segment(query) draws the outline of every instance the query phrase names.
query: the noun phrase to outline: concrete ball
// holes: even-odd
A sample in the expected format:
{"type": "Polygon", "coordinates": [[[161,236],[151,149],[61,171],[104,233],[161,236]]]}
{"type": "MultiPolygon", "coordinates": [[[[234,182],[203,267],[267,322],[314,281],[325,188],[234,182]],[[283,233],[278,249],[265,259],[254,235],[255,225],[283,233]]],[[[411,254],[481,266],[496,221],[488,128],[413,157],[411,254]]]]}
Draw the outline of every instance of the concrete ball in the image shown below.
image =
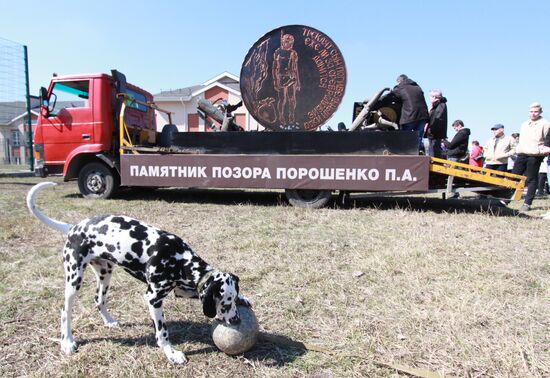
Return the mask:
{"type": "Polygon", "coordinates": [[[211,329],[211,332],[214,343],[220,350],[229,355],[236,355],[241,354],[251,349],[255,344],[257,340],[259,331],[259,327],[257,319],[251,308],[239,304],[237,307],[241,320],[240,324],[230,325],[214,319],[211,329]]]}

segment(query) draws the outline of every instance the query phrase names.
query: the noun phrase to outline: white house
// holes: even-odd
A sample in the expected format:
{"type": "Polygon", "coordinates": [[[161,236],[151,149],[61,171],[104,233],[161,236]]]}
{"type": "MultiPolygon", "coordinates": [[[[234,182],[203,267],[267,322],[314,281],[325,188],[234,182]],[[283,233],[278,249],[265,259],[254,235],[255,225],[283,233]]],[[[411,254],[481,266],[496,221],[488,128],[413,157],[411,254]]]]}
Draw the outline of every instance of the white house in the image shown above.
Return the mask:
{"type": "MultiPolygon", "coordinates": [[[[27,118],[26,103],[22,101],[17,101],[13,102],[4,102],[0,103],[0,164],[28,164],[31,152],[28,143],[28,125],[27,118]]],[[[31,113],[31,121],[34,129],[38,113],[33,110],[31,113]]]]}
{"type": "MultiPolygon", "coordinates": [[[[204,99],[214,103],[217,101],[224,100],[233,105],[241,101],[241,96],[238,76],[225,72],[201,84],[189,87],[167,91],[162,91],[154,96],[155,103],[162,109],[172,112],[172,123],[176,125],[180,131],[213,131],[208,122],[201,118],[197,111],[198,99],[204,99]]],[[[244,105],[234,112],[235,117],[233,121],[246,130],[246,131],[263,129],[250,115],[244,105]]],[[[157,112],[157,127],[159,131],[162,130],[163,125],[169,123],[167,115],[162,112],[157,112]]],[[[218,123],[214,122],[215,125],[220,126],[218,123]]]]}

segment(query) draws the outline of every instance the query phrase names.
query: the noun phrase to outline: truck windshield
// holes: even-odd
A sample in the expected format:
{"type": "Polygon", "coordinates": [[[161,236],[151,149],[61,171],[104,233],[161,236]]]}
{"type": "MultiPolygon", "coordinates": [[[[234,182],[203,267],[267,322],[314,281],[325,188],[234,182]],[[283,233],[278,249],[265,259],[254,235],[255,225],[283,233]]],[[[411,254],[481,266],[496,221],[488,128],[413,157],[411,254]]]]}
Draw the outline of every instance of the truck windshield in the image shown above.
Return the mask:
{"type": "Polygon", "coordinates": [[[88,107],[89,91],[89,81],[69,81],[65,82],[55,82],[50,95],[50,102],[53,106],[52,100],[56,101],[53,111],[54,114],[61,109],[66,108],[75,108],[88,107]]]}

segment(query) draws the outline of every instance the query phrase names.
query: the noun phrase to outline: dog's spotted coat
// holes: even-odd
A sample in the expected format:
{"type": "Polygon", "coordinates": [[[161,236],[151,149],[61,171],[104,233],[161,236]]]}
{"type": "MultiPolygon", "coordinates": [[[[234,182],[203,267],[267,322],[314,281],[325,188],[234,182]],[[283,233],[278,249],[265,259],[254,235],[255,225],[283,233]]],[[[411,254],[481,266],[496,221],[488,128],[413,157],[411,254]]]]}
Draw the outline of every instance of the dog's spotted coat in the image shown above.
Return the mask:
{"type": "Polygon", "coordinates": [[[202,301],[204,314],[209,317],[214,317],[229,324],[234,324],[240,321],[236,304],[250,305],[246,297],[239,294],[238,278],[235,274],[218,272],[203,260],[180,237],[126,216],[100,216],[85,220],[74,226],[50,219],[36,208],[34,198],[41,188],[56,185],[48,182],[39,184],[32,188],[27,197],[27,204],[33,215],[49,226],[66,233],[67,239],[63,252],[65,279],[65,303],[61,318],[61,349],[68,354],[76,351],[76,344],[72,336],[71,317],[72,308],[77,294],[81,287],[85,268],[90,265],[95,273],[97,280],[95,303],[106,325],[111,327],[119,325],[106,310],[106,297],[114,266],[119,265],[127,272],[148,286],[144,295],[155,327],[157,344],[162,348],[169,360],[175,363],[185,363],[187,359],[183,353],[173,348],[169,341],[169,335],[163,313],[163,300],[173,289],[177,297],[198,297],[202,301]]]}

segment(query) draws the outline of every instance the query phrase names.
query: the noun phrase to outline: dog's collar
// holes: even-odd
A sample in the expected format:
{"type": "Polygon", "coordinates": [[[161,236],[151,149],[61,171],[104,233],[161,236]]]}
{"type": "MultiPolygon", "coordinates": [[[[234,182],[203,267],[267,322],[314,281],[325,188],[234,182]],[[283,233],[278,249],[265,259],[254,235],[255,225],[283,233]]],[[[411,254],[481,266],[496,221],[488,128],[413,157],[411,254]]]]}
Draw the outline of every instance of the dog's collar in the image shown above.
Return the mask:
{"type": "Polygon", "coordinates": [[[198,291],[199,295],[202,290],[208,279],[214,274],[214,270],[213,269],[209,271],[199,280],[199,281],[197,285],[197,293],[198,291]]]}

